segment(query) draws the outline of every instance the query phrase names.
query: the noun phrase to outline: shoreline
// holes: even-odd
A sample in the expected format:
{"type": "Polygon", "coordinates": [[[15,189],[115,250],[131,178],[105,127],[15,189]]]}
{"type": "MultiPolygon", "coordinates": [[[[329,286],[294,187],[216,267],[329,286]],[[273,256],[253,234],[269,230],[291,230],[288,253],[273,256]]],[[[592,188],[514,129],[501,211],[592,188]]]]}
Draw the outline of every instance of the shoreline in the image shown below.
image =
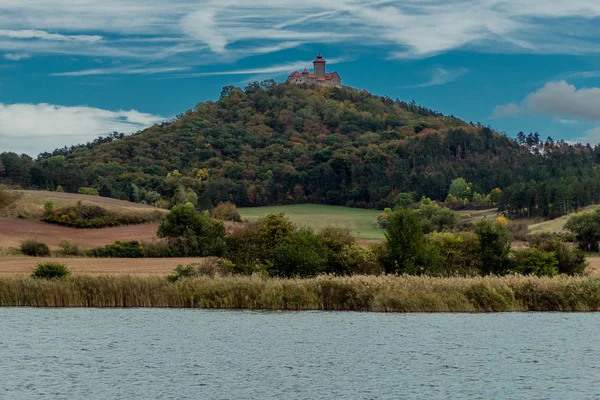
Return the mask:
{"type": "Polygon", "coordinates": [[[308,279],[286,279],[237,276],[188,278],[172,284],[162,277],[118,276],[94,276],[80,275],[61,280],[45,280],[15,275],[0,277],[0,307],[45,307],[150,308],[182,308],[281,311],[336,311],[456,313],[554,311],[570,312],[579,311],[600,311],[600,279],[592,277],[533,277],[512,275],[504,277],[440,278],[412,276],[365,276],[343,277],[322,276],[308,279]]]}

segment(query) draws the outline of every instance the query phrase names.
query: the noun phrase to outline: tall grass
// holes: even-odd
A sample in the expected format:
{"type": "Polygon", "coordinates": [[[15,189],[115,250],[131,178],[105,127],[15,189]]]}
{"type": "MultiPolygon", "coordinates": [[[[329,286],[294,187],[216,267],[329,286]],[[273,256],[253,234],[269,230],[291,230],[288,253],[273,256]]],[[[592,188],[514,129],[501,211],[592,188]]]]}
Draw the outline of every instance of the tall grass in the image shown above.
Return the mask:
{"type": "Polygon", "coordinates": [[[600,280],[596,278],[578,277],[560,277],[548,278],[514,276],[506,277],[440,278],[403,276],[371,276],[337,277],[324,276],[311,279],[266,279],[236,276],[211,278],[207,277],[185,279],[171,284],[166,279],[158,277],[78,276],[63,280],[42,280],[21,276],[0,277],[0,306],[69,307],[151,307],[292,310],[336,310],[390,312],[479,312],[502,311],[600,311],[600,280]]]}

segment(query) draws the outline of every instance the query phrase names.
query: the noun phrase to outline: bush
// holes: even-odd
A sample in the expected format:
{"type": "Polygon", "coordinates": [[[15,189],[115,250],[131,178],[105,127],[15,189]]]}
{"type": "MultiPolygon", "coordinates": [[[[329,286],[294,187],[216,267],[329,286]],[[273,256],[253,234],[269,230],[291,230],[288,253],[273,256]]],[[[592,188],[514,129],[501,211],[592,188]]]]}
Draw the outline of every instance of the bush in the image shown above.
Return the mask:
{"type": "Polygon", "coordinates": [[[600,249],[600,208],[592,212],[587,212],[571,215],[564,227],[575,234],[575,237],[579,247],[582,251],[589,252],[598,252],[600,249]]]}
{"type": "Polygon", "coordinates": [[[311,277],[326,272],[327,264],[329,259],[328,254],[328,249],[325,245],[321,237],[315,233],[312,229],[305,228],[296,230],[290,233],[286,240],[279,244],[275,249],[273,266],[270,269],[271,275],[283,277],[311,277]]]}
{"type": "Polygon", "coordinates": [[[375,248],[363,248],[354,243],[343,246],[339,251],[333,255],[337,265],[339,265],[343,268],[340,274],[349,275],[380,275],[384,273],[383,267],[379,262],[375,248]]]}
{"type": "Polygon", "coordinates": [[[54,205],[52,201],[46,201],[44,205],[44,209],[45,213],[49,213],[49,212],[53,211],[54,207],[54,205]]]}
{"type": "Polygon", "coordinates": [[[103,258],[144,258],[144,253],[142,245],[137,241],[129,241],[125,242],[117,241],[115,243],[99,248],[86,251],[87,256],[103,258]]]}
{"type": "Polygon", "coordinates": [[[226,221],[242,222],[242,219],[237,208],[233,203],[228,202],[226,203],[220,203],[212,210],[211,215],[214,219],[226,221]]]}
{"type": "Polygon", "coordinates": [[[80,187],[78,190],[78,194],[90,195],[95,196],[99,196],[99,192],[98,189],[89,187],[80,187]]]}
{"type": "Polygon", "coordinates": [[[178,254],[189,256],[199,256],[203,257],[210,256],[222,256],[226,250],[226,233],[224,225],[221,221],[214,220],[197,211],[191,203],[186,203],[188,204],[175,206],[167,216],[166,220],[160,224],[157,234],[159,238],[166,238],[171,246],[176,250],[178,254]]]}
{"type": "Polygon", "coordinates": [[[479,256],[481,264],[481,270],[483,274],[495,274],[499,275],[507,272],[509,267],[510,242],[508,232],[504,226],[495,221],[484,220],[477,224],[475,231],[479,240],[479,256]]]}
{"type": "Polygon", "coordinates": [[[41,263],[36,266],[31,276],[34,278],[49,279],[60,279],[68,277],[71,274],[67,267],[63,264],[51,262],[46,263],[41,263]]]}
{"type": "Polygon", "coordinates": [[[556,258],[558,271],[560,274],[573,275],[580,275],[584,273],[588,264],[586,258],[585,253],[578,248],[566,243],[557,237],[545,236],[537,236],[532,238],[531,241],[532,246],[546,252],[553,252],[556,258]]]}
{"type": "Polygon", "coordinates": [[[55,224],[77,228],[87,228],[91,229],[127,225],[133,225],[147,223],[148,219],[140,216],[128,215],[122,215],[110,212],[102,207],[94,205],[85,205],[78,203],[78,205],[73,207],[69,207],[53,210],[47,210],[45,215],[41,221],[55,224]]]}
{"type": "Polygon", "coordinates": [[[25,240],[21,245],[21,250],[23,254],[34,257],[44,257],[50,255],[50,250],[48,246],[44,243],[38,242],[34,240],[25,240]]]}
{"type": "Polygon", "coordinates": [[[60,244],[60,250],[56,253],[60,256],[80,256],[84,254],[84,253],[77,244],[73,244],[68,240],[62,240],[60,244]]]}
{"type": "Polygon", "coordinates": [[[423,203],[417,211],[415,212],[417,217],[421,223],[424,233],[438,232],[457,229],[461,224],[461,220],[460,215],[448,208],[439,206],[440,205],[423,203]]]}
{"type": "Polygon", "coordinates": [[[389,223],[385,234],[387,241],[387,246],[389,254],[386,267],[386,272],[391,273],[400,273],[417,274],[420,270],[418,262],[423,250],[423,236],[421,224],[412,210],[404,208],[397,211],[393,214],[389,223]]]}
{"type": "Polygon", "coordinates": [[[441,276],[470,276],[480,274],[479,248],[479,244],[477,236],[471,232],[454,234],[456,233],[442,232],[444,233],[432,233],[426,238],[426,242],[429,246],[430,252],[435,252],[437,257],[433,258],[431,262],[423,264],[428,275],[441,276]]]}
{"type": "Polygon", "coordinates": [[[513,270],[518,273],[525,275],[548,276],[554,276],[558,274],[558,264],[555,253],[542,251],[536,248],[528,248],[516,251],[515,250],[513,257],[514,257],[513,261],[514,265],[513,270]]]}
{"type": "Polygon", "coordinates": [[[233,264],[231,261],[224,259],[210,258],[200,263],[195,263],[187,265],[188,266],[179,265],[174,269],[173,274],[167,276],[167,280],[171,282],[175,282],[184,278],[198,277],[203,276],[208,276],[212,278],[216,276],[227,276],[233,274],[233,264]]]}
{"type": "Polygon", "coordinates": [[[355,245],[356,241],[355,237],[351,233],[349,229],[345,228],[327,227],[322,230],[319,235],[323,243],[328,249],[328,272],[332,272],[340,275],[348,273],[347,267],[338,256],[345,247],[355,245]]]}

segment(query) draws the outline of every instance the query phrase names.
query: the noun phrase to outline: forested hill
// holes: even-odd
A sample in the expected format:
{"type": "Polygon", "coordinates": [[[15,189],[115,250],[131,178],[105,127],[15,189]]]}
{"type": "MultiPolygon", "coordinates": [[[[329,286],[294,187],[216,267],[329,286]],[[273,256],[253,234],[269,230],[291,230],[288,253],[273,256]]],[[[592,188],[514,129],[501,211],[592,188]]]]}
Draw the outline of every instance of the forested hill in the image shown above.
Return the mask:
{"type": "Polygon", "coordinates": [[[43,154],[36,160],[10,153],[0,155],[0,180],[26,187],[54,190],[59,186],[73,193],[86,186],[97,189],[101,195],[163,205],[184,188],[198,196],[199,208],[207,208],[221,201],[232,201],[240,207],[305,202],[376,208],[390,207],[399,192],[414,192],[416,199],[425,196],[441,201],[446,199],[451,180],[461,177],[471,184],[467,196],[486,195],[496,188],[503,190],[499,203],[513,214],[546,216],[600,200],[600,175],[596,164],[600,159],[600,149],[549,140],[541,142],[537,134],[513,140],[484,126],[471,124],[410,103],[377,96],[350,88],[313,89],[267,81],[248,85],[245,89],[226,87],[218,101],[201,103],[167,123],[157,125],[131,136],[117,135],[85,145],[43,154]]]}

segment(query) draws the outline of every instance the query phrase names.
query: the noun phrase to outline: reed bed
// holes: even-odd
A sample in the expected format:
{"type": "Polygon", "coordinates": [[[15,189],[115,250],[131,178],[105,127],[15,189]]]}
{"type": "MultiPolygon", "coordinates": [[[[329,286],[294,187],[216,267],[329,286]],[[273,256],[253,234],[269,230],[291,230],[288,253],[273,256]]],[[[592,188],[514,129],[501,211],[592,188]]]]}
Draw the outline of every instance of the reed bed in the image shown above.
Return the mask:
{"type": "Polygon", "coordinates": [[[600,279],[588,277],[527,277],[519,276],[499,277],[443,278],[404,276],[367,276],[341,277],[323,276],[311,279],[285,279],[232,276],[226,277],[184,279],[172,284],[159,277],[105,276],[76,276],[61,280],[46,280],[20,276],[0,277],[0,306],[65,307],[143,307],[271,310],[331,310],[387,312],[494,312],[517,311],[600,311],[600,279]]]}

